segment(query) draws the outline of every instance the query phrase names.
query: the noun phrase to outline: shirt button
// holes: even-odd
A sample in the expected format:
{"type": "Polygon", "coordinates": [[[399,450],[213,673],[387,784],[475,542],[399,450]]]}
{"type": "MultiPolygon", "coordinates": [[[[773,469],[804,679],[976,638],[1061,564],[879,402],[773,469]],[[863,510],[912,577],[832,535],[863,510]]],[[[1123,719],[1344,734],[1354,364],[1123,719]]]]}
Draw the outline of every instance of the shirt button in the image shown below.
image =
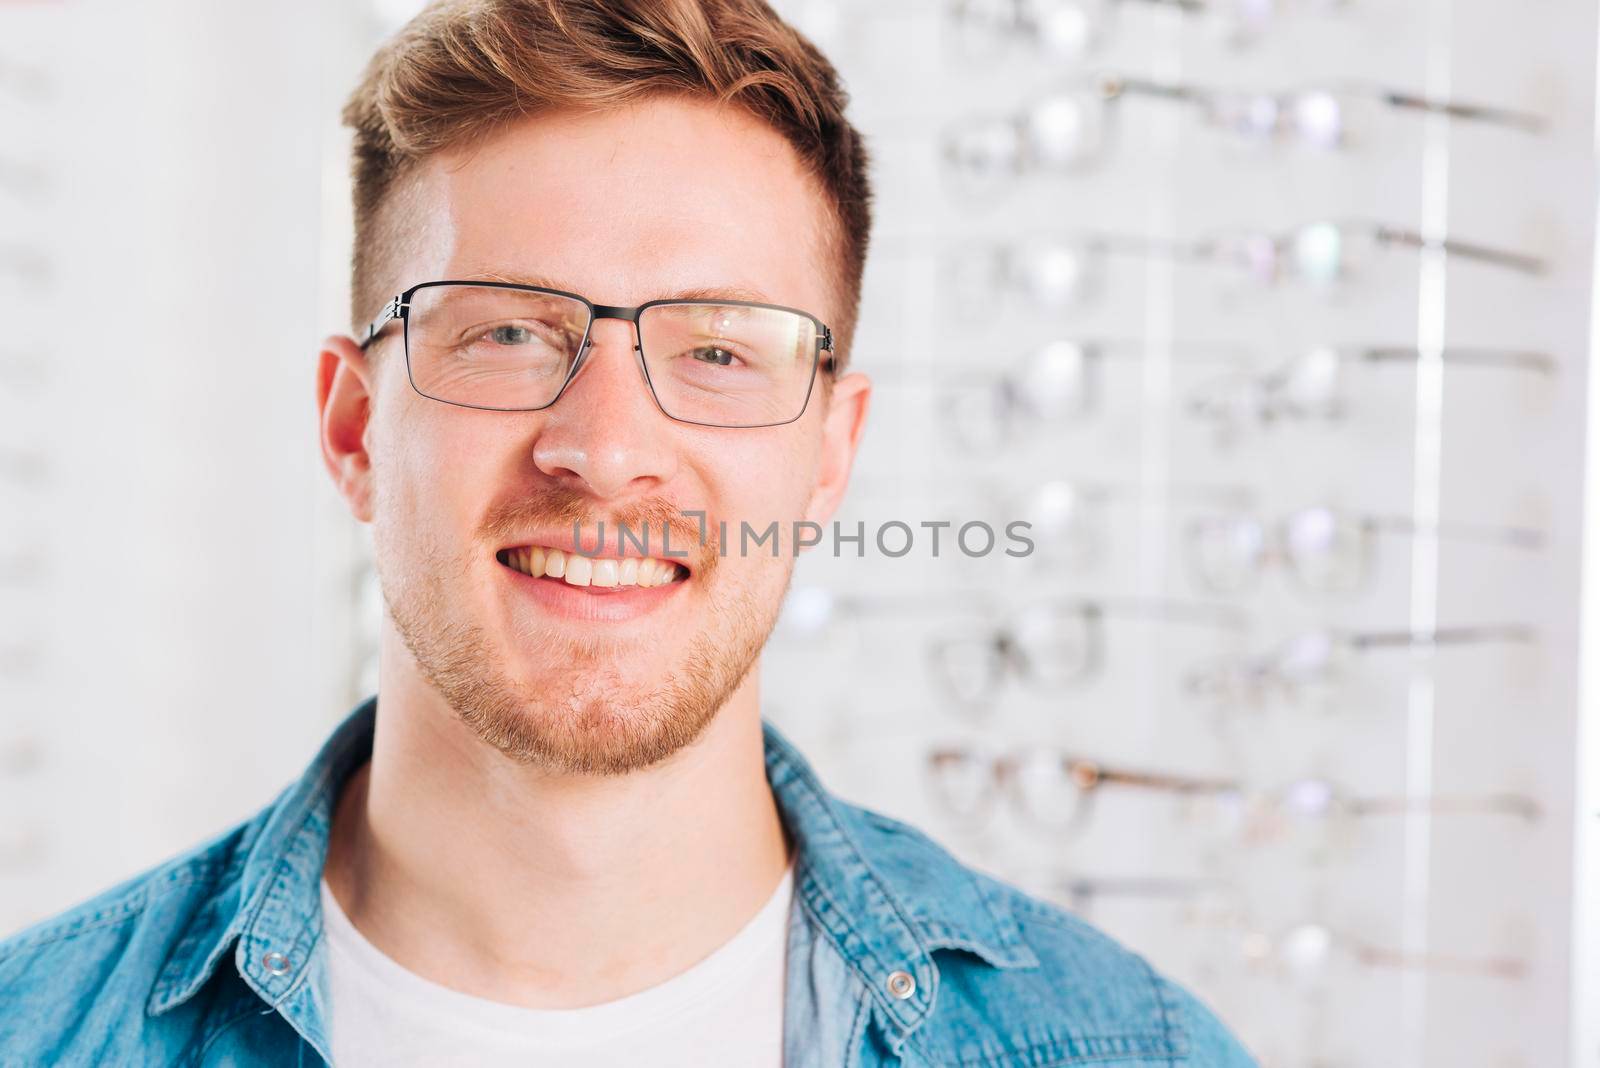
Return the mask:
{"type": "Polygon", "coordinates": [[[262,964],[270,974],[282,976],[290,971],[290,961],[283,953],[275,951],[269,951],[262,958],[262,964]]]}
{"type": "Polygon", "coordinates": [[[915,981],[911,975],[904,971],[895,971],[888,976],[886,985],[889,992],[895,999],[904,1000],[911,997],[915,990],[915,981]]]}

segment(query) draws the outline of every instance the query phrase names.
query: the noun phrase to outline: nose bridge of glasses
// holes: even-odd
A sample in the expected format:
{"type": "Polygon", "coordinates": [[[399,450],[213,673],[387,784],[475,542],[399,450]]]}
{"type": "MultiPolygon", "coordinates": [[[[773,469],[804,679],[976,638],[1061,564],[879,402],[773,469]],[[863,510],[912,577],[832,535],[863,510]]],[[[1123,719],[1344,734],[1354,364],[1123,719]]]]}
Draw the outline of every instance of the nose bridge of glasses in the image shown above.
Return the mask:
{"type": "Polygon", "coordinates": [[[579,351],[574,355],[569,380],[576,378],[586,365],[598,340],[604,340],[606,335],[614,330],[620,333],[616,340],[619,347],[629,327],[623,324],[612,327],[603,325],[603,320],[618,320],[632,324],[631,336],[627,342],[627,347],[633,353],[638,371],[648,381],[648,376],[643,363],[642,344],[639,333],[639,308],[601,305],[594,305],[592,317],[579,351]]]}
{"type": "Polygon", "coordinates": [[[631,349],[639,350],[641,346],[639,336],[641,308],[603,305],[594,305],[591,324],[584,347],[585,352],[593,346],[596,332],[602,320],[619,320],[633,324],[631,349]]]}

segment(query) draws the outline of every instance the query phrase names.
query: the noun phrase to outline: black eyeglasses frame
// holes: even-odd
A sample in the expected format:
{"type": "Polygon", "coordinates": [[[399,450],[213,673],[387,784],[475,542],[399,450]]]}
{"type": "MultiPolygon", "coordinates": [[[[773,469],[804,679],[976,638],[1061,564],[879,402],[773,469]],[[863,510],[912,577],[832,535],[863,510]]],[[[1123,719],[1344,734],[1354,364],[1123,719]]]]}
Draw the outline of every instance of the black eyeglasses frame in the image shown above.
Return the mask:
{"type": "Polygon", "coordinates": [[[493,281],[444,279],[419,283],[394,296],[368,325],[359,347],[365,352],[392,321],[400,320],[407,333],[404,340],[408,379],[418,394],[435,401],[478,410],[512,412],[541,411],[557,403],[581,369],[592,346],[590,338],[594,322],[600,319],[619,319],[635,324],[633,349],[653,400],[663,414],[677,422],[723,429],[754,429],[786,425],[800,419],[808,408],[819,366],[831,370],[834,365],[834,341],[831,328],[811,313],[793,307],[746,300],[669,298],[654,300],[633,307],[598,305],[579,294],[540,286],[493,281]],[[409,351],[409,312],[414,296],[424,289],[449,286],[468,286],[544,294],[578,301],[589,310],[589,319],[576,356],[562,384],[549,402],[534,408],[505,408],[466,404],[433,396],[419,388],[411,371],[409,351]],[[660,306],[709,304],[755,308],[795,314],[808,320],[816,327],[817,345],[804,399],[797,413],[789,419],[771,423],[730,425],[683,419],[668,412],[657,393],[644,359],[638,325],[641,313],[660,306]]]}

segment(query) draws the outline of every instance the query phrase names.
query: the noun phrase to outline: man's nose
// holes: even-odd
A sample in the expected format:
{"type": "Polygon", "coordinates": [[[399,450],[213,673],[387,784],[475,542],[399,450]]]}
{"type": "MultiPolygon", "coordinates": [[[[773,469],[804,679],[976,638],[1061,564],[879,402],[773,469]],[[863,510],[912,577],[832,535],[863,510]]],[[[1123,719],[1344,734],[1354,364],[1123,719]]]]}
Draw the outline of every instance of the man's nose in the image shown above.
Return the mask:
{"type": "Polygon", "coordinates": [[[578,372],[556,403],[544,412],[545,419],[532,448],[535,464],[543,473],[602,501],[626,499],[651,493],[675,474],[677,457],[670,440],[671,421],[656,404],[635,351],[636,335],[633,324],[618,320],[597,320],[590,329],[590,347],[578,372]]]}

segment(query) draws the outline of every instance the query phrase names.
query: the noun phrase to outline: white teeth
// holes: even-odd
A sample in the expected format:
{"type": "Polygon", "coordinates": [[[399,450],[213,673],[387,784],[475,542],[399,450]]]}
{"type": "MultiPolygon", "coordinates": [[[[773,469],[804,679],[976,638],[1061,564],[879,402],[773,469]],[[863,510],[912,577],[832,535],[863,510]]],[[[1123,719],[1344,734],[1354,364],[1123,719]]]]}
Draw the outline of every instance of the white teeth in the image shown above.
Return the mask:
{"type": "Polygon", "coordinates": [[[570,585],[603,587],[634,586],[649,588],[666,584],[687,573],[680,565],[653,558],[595,558],[541,546],[528,546],[505,550],[503,558],[507,566],[533,577],[547,577],[564,580],[570,585]]]}

